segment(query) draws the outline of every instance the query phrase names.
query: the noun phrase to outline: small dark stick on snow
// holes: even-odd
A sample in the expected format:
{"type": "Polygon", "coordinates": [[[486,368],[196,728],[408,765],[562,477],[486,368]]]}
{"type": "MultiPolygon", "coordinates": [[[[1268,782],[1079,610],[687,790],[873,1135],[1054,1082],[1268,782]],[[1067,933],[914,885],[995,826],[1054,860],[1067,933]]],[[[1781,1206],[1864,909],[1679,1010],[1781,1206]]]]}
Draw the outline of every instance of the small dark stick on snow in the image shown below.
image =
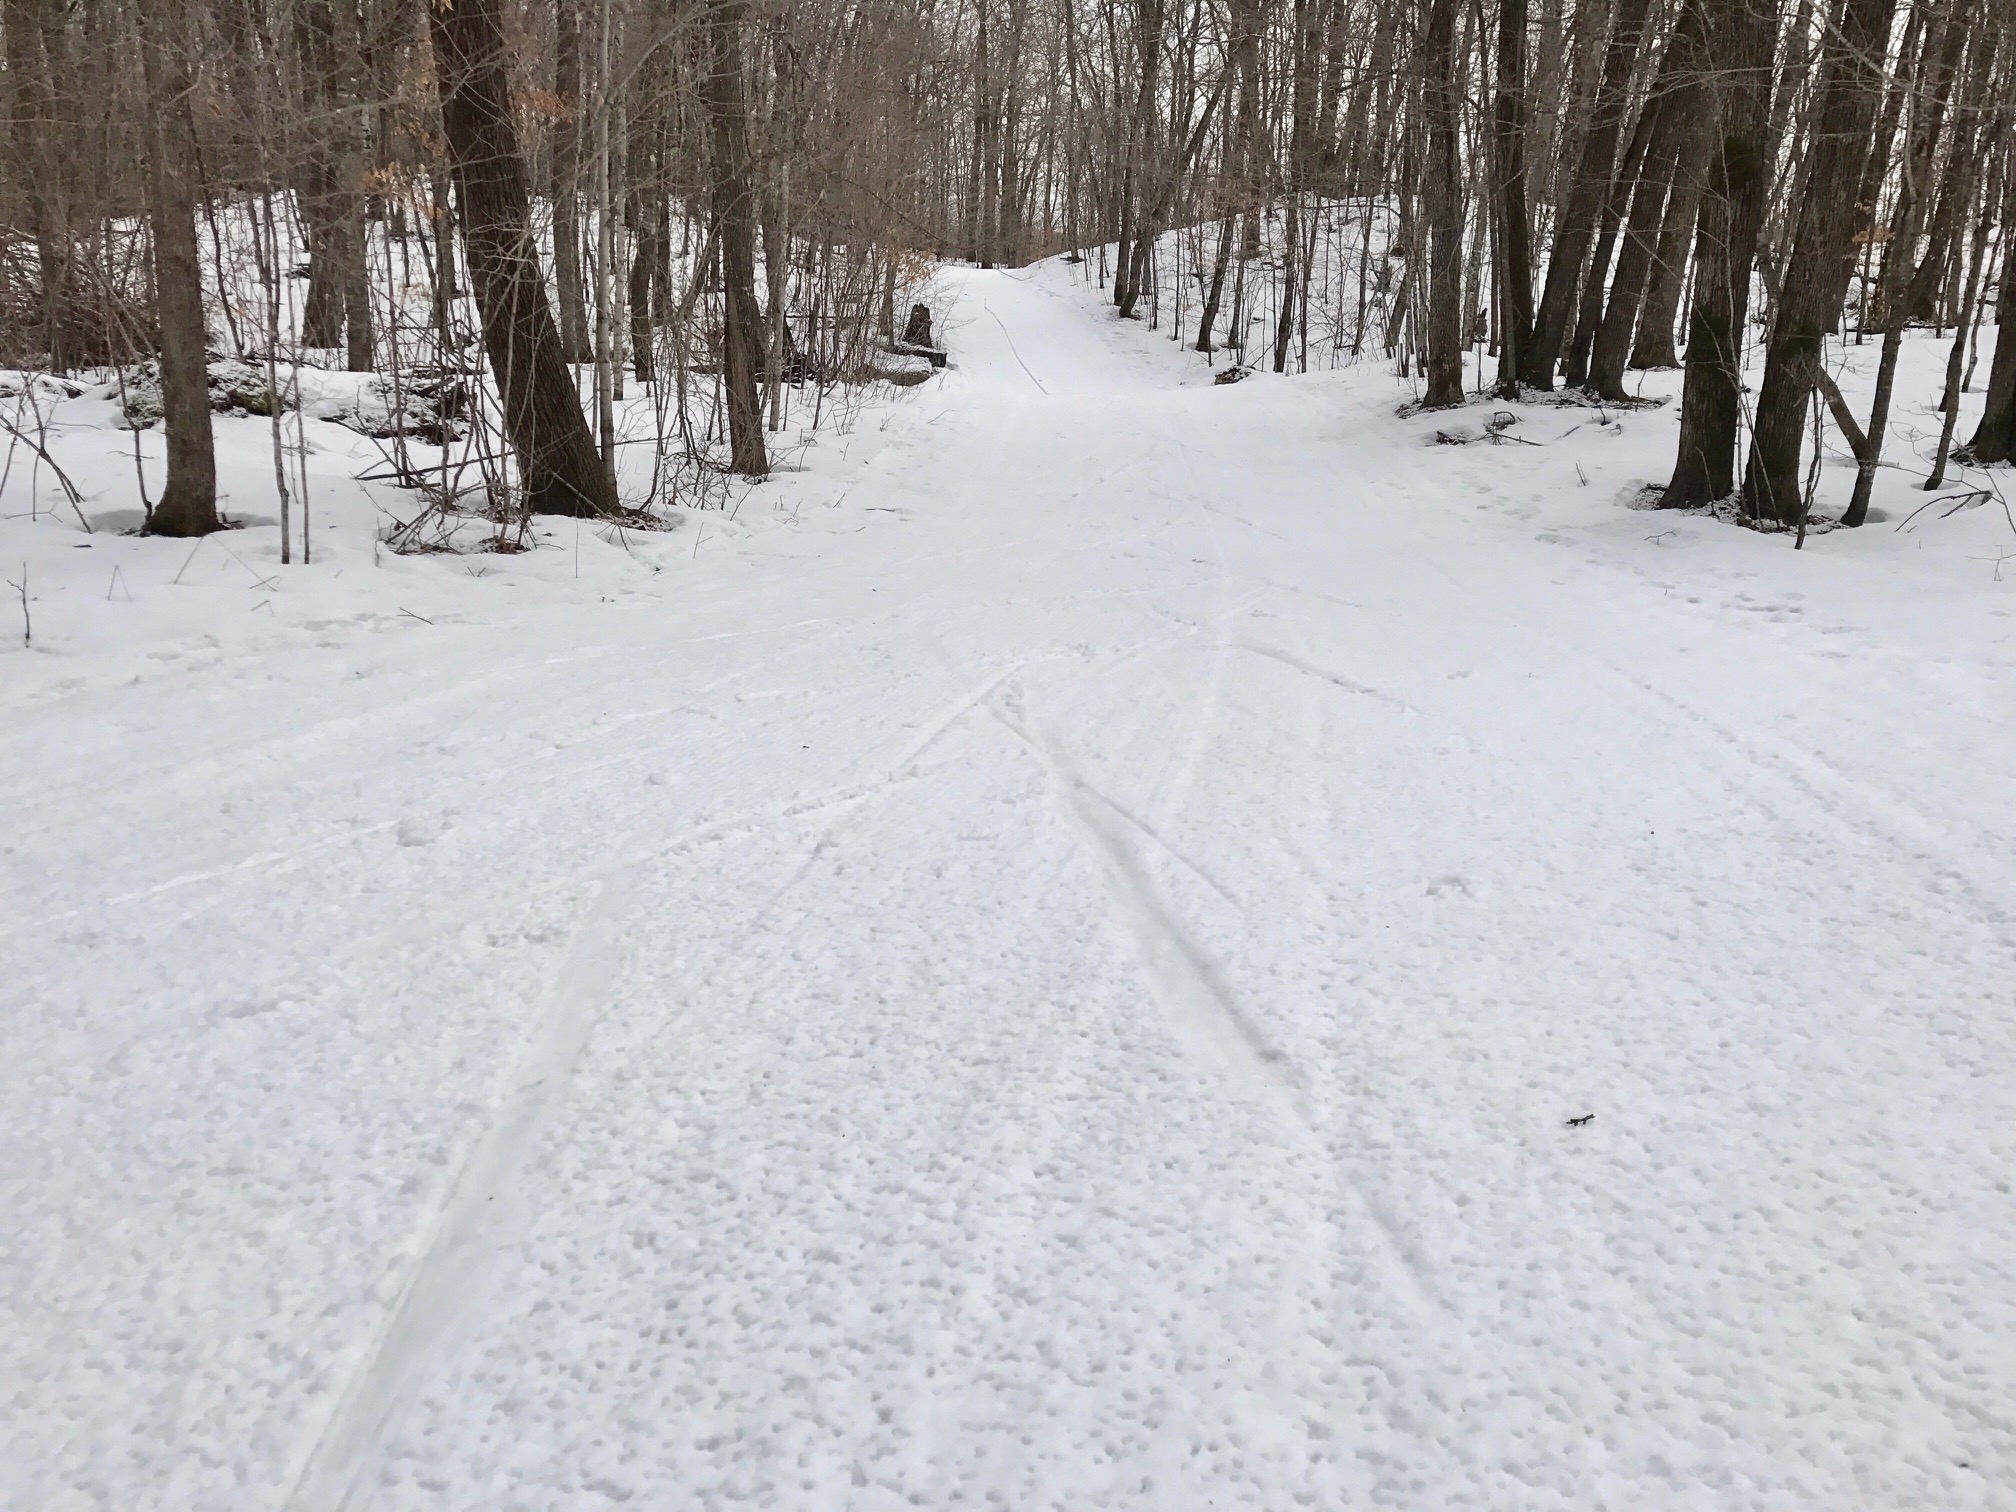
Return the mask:
{"type": "Polygon", "coordinates": [[[1575,1128],[1584,1126],[1591,1122],[1595,1115],[1591,1113],[1576,1117],[1571,1117],[1565,1121],[1567,1127],[1575,1128]]]}

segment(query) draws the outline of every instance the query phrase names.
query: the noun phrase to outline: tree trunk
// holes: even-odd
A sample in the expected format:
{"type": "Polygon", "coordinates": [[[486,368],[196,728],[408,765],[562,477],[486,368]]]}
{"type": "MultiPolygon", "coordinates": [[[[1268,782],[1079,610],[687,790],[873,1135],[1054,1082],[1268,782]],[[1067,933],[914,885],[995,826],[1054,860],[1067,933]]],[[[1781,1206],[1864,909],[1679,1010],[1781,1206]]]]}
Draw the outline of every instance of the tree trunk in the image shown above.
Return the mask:
{"type": "Polygon", "coordinates": [[[1500,0],[1493,128],[1493,204],[1498,226],[1499,285],[1501,309],[1498,390],[1501,397],[1517,398],[1524,354],[1532,339],[1533,304],[1530,225],[1525,168],[1526,109],[1525,96],[1527,0],[1500,0]]]}
{"type": "Polygon", "coordinates": [[[1983,415],[1966,447],[1963,459],[1979,466],[2016,459],[2016,171],[2006,174],[2002,227],[2001,269],[1997,299],[1997,340],[1991,364],[1983,415]]]}
{"type": "MultiPolygon", "coordinates": [[[[1258,209],[1267,196],[1265,154],[1260,117],[1261,72],[1260,45],[1265,26],[1264,0],[1229,0],[1227,49],[1230,65],[1236,75],[1235,120],[1229,159],[1244,204],[1239,255],[1243,261],[1256,258],[1261,250],[1258,209]]],[[[1244,352],[1244,329],[1229,334],[1229,343],[1244,352]]]]}
{"type": "Polygon", "coordinates": [[[619,501],[588,429],[549,306],[531,223],[529,189],[508,91],[507,62],[497,0],[429,0],[430,29],[445,133],[461,200],[461,225],[472,287],[502,399],[504,432],[519,460],[527,505],[532,513],[591,516],[614,512],[619,501]]]}
{"type": "MultiPolygon", "coordinates": [[[[1933,467],[1923,487],[1934,492],[1943,486],[1957,423],[1966,354],[1977,323],[1982,277],[1994,221],[1995,207],[2001,196],[1999,181],[2007,163],[1997,166],[1996,177],[1979,205],[1953,343],[1950,350],[1941,404],[1942,427],[1933,467]]],[[[1995,140],[1997,131],[2009,128],[2006,112],[1990,129],[1989,140],[1995,140]]]]}
{"type": "Polygon", "coordinates": [[[1734,464],[1740,409],[1740,354],[1769,182],[1770,65],[1776,46],[1779,0],[1711,0],[1710,25],[1714,87],[1719,96],[1717,133],[1699,226],[1676,465],[1659,504],[1671,508],[1697,508],[1728,497],[1734,490],[1734,464]]]}
{"type": "Polygon", "coordinates": [[[1562,379],[1568,387],[1582,387],[1587,381],[1591,356],[1604,311],[1612,263],[1658,117],[1658,100],[1655,95],[1642,110],[1623,159],[1609,187],[1601,217],[1599,235],[1581,287],[1574,331],[1562,364],[1562,379]]]}
{"type": "Polygon", "coordinates": [[[1431,407],[1453,406],[1464,402],[1463,363],[1465,328],[1462,293],[1465,210],[1460,148],[1462,83],[1455,45],[1455,0],[1430,0],[1423,43],[1423,94],[1428,163],[1424,183],[1429,233],[1429,261],[1425,404],[1431,407]]]}
{"type": "Polygon", "coordinates": [[[337,182],[339,229],[336,245],[344,297],[346,365],[350,372],[372,372],[375,368],[375,339],[369,265],[370,204],[366,191],[369,165],[369,145],[364,127],[363,108],[367,96],[360,20],[354,0],[334,0],[334,71],[333,75],[334,133],[338,143],[337,182]]]}
{"type": "Polygon", "coordinates": [[[1144,0],[1139,9],[1136,47],[1141,71],[1130,123],[1122,204],[1122,234],[1115,287],[1116,308],[1121,318],[1131,318],[1144,290],[1148,255],[1152,252],[1152,240],[1144,249],[1142,240],[1153,237],[1150,173],[1153,158],[1154,126],[1158,118],[1157,100],[1165,8],[1163,0],[1144,0]]]}
{"type": "Polygon", "coordinates": [[[1870,415],[1850,503],[1840,521],[1845,528],[1866,524],[1885,442],[1904,330],[1913,313],[1928,303],[1952,258],[1961,202],[1973,198],[1974,127],[1984,95],[1993,52],[1993,32],[1977,48],[1969,79],[1955,99],[1955,77],[1969,31],[1949,20],[1929,87],[1921,85],[1928,97],[1909,140],[1885,251],[1880,307],[1883,341],[1870,415]],[[1915,248],[1926,221],[1925,186],[1931,175],[1949,99],[1957,109],[1954,138],[1932,211],[1924,258],[1914,263],[1915,248]]]}
{"type": "Polygon", "coordinates": [[[1195,348],[1198,352],[1208,354],[1214,351],[1213,332],[1222,300],[1238,217],[1229,204],[1222,207],[1225,211],[1211,277],[1200,316],[1195,348]]]}
{"type": "Polygon", "coordinates": [[[1705,181],[1705,157],[1711,140],[1706,119],[1713,115],[1706,88],[1700,90],[1694,117],[1685,132],[1674,185],[1661,229],[1629,364],[1635,370],[1674,368],[1680,365],[1675,339],[1676,318],[1684,284],[1689,249],[1695,239],[1705,181]]]}
{"type": "Polygon", "coordinates": [[[629,276],[628,295],[631,329],[632,362],[638,382],[651,383],[655,377],[652,311],[652,295],[662,251],[660,240],[665,230],[657,206],[651,204],[640,194],[632,200],[633,254],[629,276]]]}
{"type": "Polygon", "coordinates": [[[56,60],[43,56],[41,0],[4,0],[5,50],[9,89],[10,129],[17,173],[25,195],[30,231],[36,246],[46,352],[51,370],[66,373],[77,357],[72,334],[76,323],[70,277],[71,245],[62,187],[51,149],[51,133],[57,126],[51,74],[56,60]]]}
{"type": "Polygon", "coordinates": [[[552,208],[554,252],[560,339],[565,360],[571,364],[592,361],[585,301],[585,282],[581,254],[579,213],[581,44],[579,30],[578,0],[555,0],[555,93],[560,113],[554,136],[552,208]]]}
{"type": "Polygon", "coordinates": [[[1803,511],[1799,474],[1806,409],[1815,385],[1824,333],[1838,320],[1853,265],[1854,235],[1865,210],[1855,202],[1879,97],[1894,0],[1845,0],[1839,28],[1828,30],[1814,126],[1815,144],[1809,158],[1793,247],[1781,285],[1755,417],[1753,444],[1744,480],[1744,506],[1750,515],[1789,524],[1798,522],[1803,511]]]}
{"type": "Polygon", "coordinates": [[[1305,303],[1309,276],[1303,226],[1305,200],[1315,168],[1320,127],[1317,119],[1323,40],[1320,0],[1294,0],[1290,92],[1290,134],[1286,183],[1281,292],[1274,347],[1274,372],[1283,373],[1296,328],[1298,304],[1305,303]]]}
{"type": "Polygon", "coordinates": [[[1656,113],[1650,130],[1614,280],[1593,347],[1588,384],[1594,393],[1614,401],[1626,398],[1622,383],[1654,261],[1675,176],[1703,103],[1702,77],[1706,61],[1701,46],[1702,0],[1687,0],[1661,68],[1653,99],[1645,108],[1656,113]]]}
{"type": "Polygon", "coordinates": [[[322,144],[311,146],[308,158],[296,174],[296,197],[308,255],[308,286],[304,300],[301,338],[304,345],[314,348],[333,348],[343,344],[343,288],[331,242],[335,234],[331,221],[333,172],[322,144]]]}
{"type": "Polygon", "coordinates": [[[1569,335],[1591,243],[1609,193],[1616,150],[1627,102],[1626,94],[1642,37],[1649,0],[1621,0],[1604,59],[1602,77],[1574,181],[1556,229],[1542,297],[1521,379],[1535,389],[1552,389],[1556,363],[1569,335]]]}
{"type": "Polygon", "coordinates": [[[357,125],[357,104],[362,95],[360,47],[354,5],[332,4],[332,0],[298,0],[294,15],[295,42],[313,116],[308,155],[299,172],[300,212],[308,232],[310,283],[304,316],[304,343],[316,347],[346,347],[346,365],[353,371],[371,371],[375,364],[368,268],[362,146],[357,125]]]}
{"type": "Polygon", "coordinates": [[[207,375],[207,331],[202,300],[201,266],[195,219],[197,211],[186,36],[169,16],[141,8],[140,29],[148,111],[148,197],[152,228],[155,296],[168,457],[167,484],[144,527],[148,534],[186,537],[203,535],[221,528],[216,509],[215,469],[207,375]]]}
{"type": "Polygon", "coordinates": [[[710,120],[710,163],[713,210],[719,226],[724,290],[723,369],[733,471],[748,476],[767,476],[768,469],[759,386],[763,342],[762,319],[755,291],[755,208],[750,176],[742,44],[744,0],[707,0],[708,55],[703,84],[704,101],[710,120]]]}

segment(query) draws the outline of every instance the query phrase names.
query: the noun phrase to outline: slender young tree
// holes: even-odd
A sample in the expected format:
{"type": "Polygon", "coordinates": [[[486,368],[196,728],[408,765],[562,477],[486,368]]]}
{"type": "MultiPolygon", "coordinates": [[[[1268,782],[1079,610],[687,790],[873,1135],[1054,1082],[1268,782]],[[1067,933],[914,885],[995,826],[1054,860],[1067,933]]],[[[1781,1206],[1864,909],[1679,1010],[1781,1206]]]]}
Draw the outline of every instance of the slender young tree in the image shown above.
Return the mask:
{"type": "Polygon", "coordinates": [[[1997,301],[1997,334],[1981,418],[1966,447],[1966,459],[1979,466],[2016,459],[2016,172],[2005,172],[1999,283],[1997,301]]]}
{"type": "Polygon", "coordinates": [[[707,50],[703,90],[710,126],[711,211],[718,226],[725,308],[722,338],[722,361],[733,471],[750,477],[765,476],[769,469],[764,433],[759,378],[764,340],[762,315],[755,291],[755,199],[749,157],[748,112],[744,86],[744,0],[706,0],[707,50]]]}
{"type": "Polygon", "coordinates": [[[554,0],[555,37],[554,106],[557,118],[551,149],[553,239],[560,337],[565,358],[570,364],[587,363],[593,356],[586,311],[585,284],[580,240],[581,70],[580,0],[554,0]]]}

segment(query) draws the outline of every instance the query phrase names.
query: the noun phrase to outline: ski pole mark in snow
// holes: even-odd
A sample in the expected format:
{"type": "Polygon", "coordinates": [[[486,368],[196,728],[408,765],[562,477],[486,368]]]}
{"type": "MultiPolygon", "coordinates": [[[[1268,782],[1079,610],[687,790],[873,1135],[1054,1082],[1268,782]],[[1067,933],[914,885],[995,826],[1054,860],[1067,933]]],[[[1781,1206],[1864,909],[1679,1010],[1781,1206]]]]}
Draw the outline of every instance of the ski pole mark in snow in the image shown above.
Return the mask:
{"type": "Polygon", "coordinates": [[[188,887],[267,867],[300,862],[313,853],[334,844],[391,829],[401,820],[385,820],[328,835],[293,850],[261,852],[228,864],[172,878],[142,889],[105,898],[101,901],[26,920],[0,930],[0,938],[70,920],[88,912],[113,909],[188,887]]]}
{"type": "Polygon", "coordinates": [[[1149,839],[1161,850],[1194,875],[1227,903],[1243,914],[1247,911],[1238,898],[1201,863],[1175,846],[1154,826],[1108,794],[1093,786],[1074,772],[1062,774],[1073,786],[1073,791],[1103,806],[1149,839]]]}
{"type": "Polygon", "coordinates": [[[1047,388],[1022,358],[1006,326],[991,306],[987,306],[987,311],[1000,328],[1011,353],[1024,372],[1037,387],[1042,392],[1047,396],[1048,392],[1047,388]]]}
{"type": "Polygon", "coordinates": [[[1420,713],[1417,708],[1406,701],[1371,686],[1354,681],[1311,664],[1281,649],[1246,641],[1235,642],[1238,648],[1280,663],[1292,669],[1345,690],[1411,713],[1420,713]]]}
{"type": "Polygon", "coordinates": [[[1310,1123],[1303,1088],[1285,1057],[1240,1008],[1215,963],[1162,902],[1137,852],[1113,822],[1113,815],[1124,812],[1089,785],[1054,744],[1037,742],[1009,711],[996,708],[996,718],[1046,767],[1060,791],[1081,835],[1101,863],[1115,920],[1134,941],[1157,998],[1178,1041],[1205,1066],[1222,1076],[1234,1090],[1260,1102],[1289,1108],[1301,1128],[1310,1123]]]}
{"type": "Polygon", "coordinates": [[[1172,915],[1156,893],[1139,856],[1100,808],[1086,801],[1084,785],[1061,773],[1069,792],[1070,806],[1082,829],[1103,858],[1115,917],[1134,939],[1157,995],[1178,1037],[1190,1051],[1241,1089],[1285,1102],[1305,1122],[1302,1090],[1281,1051],[1270,1044],[1237,1004],[1214,962],[1172,915]]]}
{"type": "Polygon", "coordinates": [[[540,1041],[528,1054],[495,1116],[490,1134],[466,1162],[375,1342],[367,1351],[302,1468],[287,1506],[309,1512],[347,1507],[368,1470],[377,1439],[397,1408],[417,1365],[446,1337],[480,1289],[485,1263],[517,1220],[509,1204],[495,1201],[511,1191],[608,998],[621,952],[617,904],[647,862],[749,828],[838,807],[843,809],[751,921],[750,930],[811,869],[851,813],[902,777],[945,733],[1022,668],[1019,660],[953,698],[870,781],[760,814],[723,821],[610,868],[590,910],[587,924],[557,981],[540,1041]]]}
{"type": "MultiPolygon", "coordinates": [[[[820,808],[839,807],[845,810],[825,828],[788,877],[765,900],[749,921],[751,932],[766,919],[776,904],[805,878],[852,815],[870,799],[908,776],[912,767],[948,730],[1022,668],[1024,662],[1018,661],[951,701],[876,777],[849,792],[816,805],[820,808]]],[[[810,806],[798,812],[811,811],[810,806]]]]}
{"type": "Polygon", "coordinates": [[[1611,668],[1644,695],[1715,735],[1723,748],[1738,755],[1752,769],[1779,780],[1850,831],[1876,843],[1927,871],[1935,889],[1950,885],[1974,911],[1979,922],[1992,929],[2005,949],[2016,949],[2016,939],[2010,935],[2011,911],[2000,899],[2008,895],[2006,874],[1986,886],[1960,869],[1956,859],[1966,852],[1987,860],[1992,857],[1941,829],[1910,803],[1891,798],[1887,804],[1865,782],[1821,757],[1819,764],[1802,768],[1756,735],[1743,736],[1662,689],[1619,668],[1611,668]],[[1932,839],[1930,844],[1912,841],[1878,814],[1884,806],[1932,839]],[[1845,802],[1824,792],[1821,784],[1830,782],[1848,795],[1845,802]]]}
{"type": "Polygon", "coordinates": [[[637,865],[611,867],[587,910],[586,922],[552,989],[544,1022],[494,1112],[489,1131],[464,1164],[378,1332],[351,1374],[333,1410],[300,1465],[284,1506],[304,1512],[347,1508],[367,1473],[381,1432],[397,1409],[416,1368],[469,1311],[484,1282],[486,1262],[519,1218],[508,1199],[609,997],[621,955],[622,900],[632,892],[637,865]]]}

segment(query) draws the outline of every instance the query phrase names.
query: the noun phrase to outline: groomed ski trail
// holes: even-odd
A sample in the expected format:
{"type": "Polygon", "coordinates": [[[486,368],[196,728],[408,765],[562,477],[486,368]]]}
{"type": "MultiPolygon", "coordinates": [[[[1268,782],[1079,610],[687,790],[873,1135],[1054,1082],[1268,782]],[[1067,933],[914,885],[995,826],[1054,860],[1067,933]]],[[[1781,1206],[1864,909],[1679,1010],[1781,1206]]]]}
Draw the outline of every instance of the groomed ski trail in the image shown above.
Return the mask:
{"type": "Polygon", "coordinates": [[[1056,264],[945,275],[953,368],[894,415],[843,501],[695,563],[677,592],[629,604],[540,606],[383,645],[338,634],[279,669],[222,660],[132,687],[90,687],[25,708],[0,743],[0,773],[39,793],[7,851],[10,1051],[0,1506],[400,1512],[455,1506],[890,1508],[1983,1508],[2016,1506],[2016,939],[2016,758],[2005,630],[1920,617],[1889,569],[1741,537],[1667,550],[1623,509],[1564,536],[1433,448],[1395,446],[1392,387],[1359,378],[1215,385],[1056,264]]]}

